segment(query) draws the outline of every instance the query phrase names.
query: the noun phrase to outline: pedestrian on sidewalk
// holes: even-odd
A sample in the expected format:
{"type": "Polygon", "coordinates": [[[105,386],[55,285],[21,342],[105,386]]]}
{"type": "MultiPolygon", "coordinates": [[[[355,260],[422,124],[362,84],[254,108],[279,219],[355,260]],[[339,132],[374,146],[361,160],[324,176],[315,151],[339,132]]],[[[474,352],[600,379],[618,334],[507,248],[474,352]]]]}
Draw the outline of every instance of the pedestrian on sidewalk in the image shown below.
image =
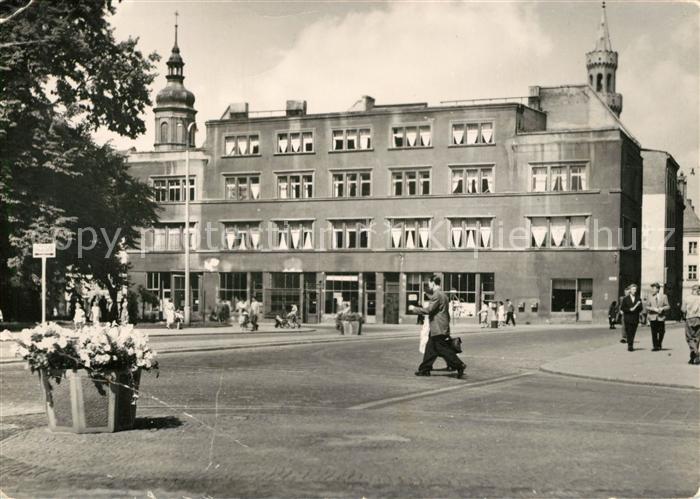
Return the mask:
{"type": "Polygon", "coordinates": [[[661,290],[661,286],[657,281],[650,285],[652,289],[652,295],[647,298],[646,308],[647,312],[647,318],[650,325],[652,340],[652,351],[661,351],[663,340],[665,333],[665,320],[667,312],[671,309],[666,295],[661,290]]]}
{"type": "Polygon", "coordinates": [[[627,343],[626,336],[626,331],[624,325],[624,315],[621,308],[623,302],[625,297],[629,295],[630,286],[627,286],[624,290],[624,295],[619,298],[618,307],[618,318],[617,322],[623,325],[621,329],[621,336],[620,343],[627,343]]]}
{"type": "Polygon", "coordinates": [[[82,304],[78,301],[75,305],[75,311],[73,320],[76,329],[80,329],[85,326],[86,320],[86,315],[82,307],[82,304]]]}
{"type": "Polygon", "coordinates": [[[516,325],[515,318],[515,310],[514,305],[509,298],[506,301],[506,313],[507,315],[505,325],[507,325],[512,322],[513,327],[517,326],[516,325]]]}
{"type": "Polygon", "coordinates": [[[619,313],[617,301],[613,301],[610,306],[608,314],[609,322],[609,328],[613,330],[617,328],[615,328],[615,324],[617,321],[618,313],[619,313]]]}
{"type": "Polygon", "coordinates": [[[166,323],[166,328],[169,329],[175,324],[175,307],[173,302],[169,298],[165,298],[163,308],[164,316],[166,323]]]}
{"type": "Polygon", "coordinates": [[[432,294],[428,307],[418,307],[411,305],[408,310],[426,315],[429,321],[429,337],[422,362],[416,372],[416,376],[430,376],[434,362],[439,356],[446,360],[447,366],[457,370],[457,379],[462,377],[466,366],[459,358],[451,345],[450,338],[450,332],[449,299],[441,289],[441,278],[437,274],[430,277],[429,287],[432,294]]]}
{"type": "Polygon", "coordinates": [[[91,320],[94,326],[99,326],[100,324],[101,310],[99,304],[99,300],[97,296],[93,298],[93,300],[90,314],[91,316],[91,320]]]}
{"type": "Polygon", "coordinates": [[[489,307],[487,302],[483,301],[481,305],[480,312],[479,311],[480,327],[484,328],[488,327],[488,323],[489,307]]]}
{"type": "Polygon", "coordinates": [[[682,306],[682,311],[685,316],[685,326],[686,340],[690,350],[690,358],[688,362],[690,364],[700,365],[700,358],[698,350],[700,343],[700,285],[693,285],[691,289],[691,293],[684,302],[682,306]]]}
{"type": "Polygon", "coordinates": [[[628,351],[633,352],[634,350],[634,341],[640,318],[640,314],[643,310],[643,306],[641,301],[637,294],[638,289],[636,284],[631,284],[629,287],[629,294],[622,300],[621,309],[624,315],[623,319],[628,351]]]}
{"type": "Polygon", "coordinates": [[[498,323],[498,327],[504,327],[506,324],[506,317],[505,306],[503,301],[499,301],[498,304],[497,315],[498,323]]]}
{"type": "Polygon", "coordinates": [[[257,331],[259,326],[258,325],[258,319],[260,312],[261,304],[257,300],[255,296],[251,297],[250,311],[250,315],[251,331],[257,331]]]}

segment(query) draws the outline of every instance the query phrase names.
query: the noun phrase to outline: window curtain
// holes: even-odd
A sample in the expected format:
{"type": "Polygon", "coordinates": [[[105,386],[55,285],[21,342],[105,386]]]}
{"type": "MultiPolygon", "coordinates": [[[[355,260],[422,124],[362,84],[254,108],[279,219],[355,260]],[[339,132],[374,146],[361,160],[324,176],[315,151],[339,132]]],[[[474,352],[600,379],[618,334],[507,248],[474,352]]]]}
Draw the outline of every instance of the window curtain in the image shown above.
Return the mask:
{"type": "Polygon", "coordinates": [[[586,228],[586,217],[572,217],[571,220],[570,230],[573,244],[577,247],[583,246],[585,244],[586,228]]]}
{"type": "Polygon", "coordinates": [[[228,155],[233,155],[235,152],[236,143],[235,138],[227,138],[225,141],[225,154],[228,155]]]}
{"type": "Polygon", "coordinates": [[[581,167],[571,167],[571,190],[575,191],[586,190],[586,181],[585,170],[581,167]]]}
{"type": "Polygon", "coordinates": [[[493,192],[493,178],[491,170],[482,170],[481,174],[482,178],[482,182],[481,191],[483,193],[489,193],[493,192]]]}
{"type": "Polygon", "coordinates": [[[478,124],[467,124],[467,144],[475,144],[477,143],[478,135],[478,124]]]}
{"type": "Polygon", "coordinates": [[[370,147],[370,131],[368,130],[361,130],[360,133],[360,148],[363,149],[369,149],[370,147]]]}
{"type": "Polygon", "coordinates": [[[235,239],[236,235],[234,229],[230,228],[228,228],[225,235],[226,237],[226,241],[227,249],[231,250],[234,249],[235,239]]]}
{"type": "Polygon", "coordinates": [[[288,198],[288,186],[286,178],[284,180],[280,180],[279,183],[279,198],[284,199],[288,198]]]}
{"type": "Polygon", "coordinates": [[[238,140],[238,151],[239,155],[244,155],[248,154],[248,138],[246,137],[239,137],[238,140]]]}
{"type": "Polygon", "coordinates": [[[552,184],[552,191],[567,191],[566,170],[563,168],[559,167],[551,168],[552,184]]]}
{"type": "Polygon", "coordinates": [[[466,241],[466,248],[472,249],[475,248],[475,232],[476,232],[475,228],[469,227],[468,227],[466,231],[467,236],[466,241]]]}
{"type": "Polygon", "coordinates": [[[288,249],[287,234],[286,230],[283,230],[278,233],[278,249],[286,250],[288,249]]]}
{"type": "Polygon", "coordinates": [[[251,229],[251,246],[254,250],[259,248],[260,238],[260,231],[257,229],[251,229]]]}
{"type": "Polygon", "coordinates": [[[301,138],[300,134],[292,134],[290,138],[291,142],[292,152],[299,152],[301,147],[301,138]]]}
{"type": "Polygon", "coordinates": [[[493,125],[490,123],[483,123],[481,126],[481,130],[483,142],[488,144],[492,143],[493,135],[493,125]]]}
{"type": "Polygon", "coordinates": [[[239,248],[241,250],[247,250],[247,232],[245,231],[239,231],[238,235],[240,239],[240,243],[239,248]]]}
{"type": "Polygon", "coordinates": [[[393,134],[393,143],[394,147],[402,147],[403,145],[403,130],[401,129],[394,129],[393,134]]]}
{"type": "Polygon", "coordinates": [[[343,149],[344,139],[343,141],[344,132],[341,130],[337,130],[333,131],[333,146],[334,150],[341,150],[343,149]]]}
{"type": "Polygon", "coordinates": [[[531,231],[532,237],[534,241],[535,247],[543,247],[547,233],[547,219],[531,219],[531,231]]]}
{"type": "Polygon", "coordinates": [[[427,147],[431,145],[431,131],[429,127],[420,127],[420,132],[421,146],[427,147]]]}
{"type": "Polygon", "coordinates": [[[307,152],[309,152],[313,151],[313,135],[310,133],[304,133],[302,134],[303,140],[303,150],[307,152]]]}
{"type": "Polygon", "coordinates": [[[420,245],[421,248],[427,248],[429,243],[429,239],[430,231],[428,227],[420,227],[419,229],[420,245]]]}
{"type": "Polygon", "coordinates": [[[481,247],[490,247],[491,227],[490,220],[486,221],[482,221],[480,229],[481,239],[481,247]]]}
{"type": "Polygon", "coordinates": [[[299,229],[292,229],[291,232],[292,249],[299,249],[300,247],[299,243],[300,243],[301,230],[299,229]]]}
{"type": "Polygon", "coordinates": [[[452,134],[453,144],[460,145],[458,144],[463,144],[464,136],[464,125],[453,125],[452,130],[452,134]]]}
{"type": "Polygon", "coordinates": [[[259,138],[256,136],[252,136],[250,139],[250,154],[257,154],[259,151],[259,138]]]}
{"type": "Polygon", "coordinates": [[[452,227],[451,230],[452,240],[454,249],[455,248],[459,248],[463,247],[461,246],[462,228],[460,227],[452,227]]]}
{"type": "Polygon", "coordinates": [[[542,192],[546,191],[547,172],[546,168],[532,168],[532,192],[542,192]]]}
{"type": "Polygon", "coordinates": [[[313,249],[312,236],[312,232],[313,231],[309,230],[304,232],[304,249],[313,249]]]}
{"type": "Polygon", "coordinates": [[[406,243],[405,247],[408,249],[414,249],[415,247],[415,229],[413,228],[407,228],[406,231],[406,243]]]}
{"type": "Polygon", "coordinates": [[[551,219],[550,227],[550,231],[552,238],[552,242],[554,246],[559,247],[563,245],[565,239],[566,233],[566,219],[558,217],[551,219]]]}
{"type": "Polygon", "coordinates": [[[478,184],[477,186],[478,179],[478,175],[476,170],[467,170],[467,193],[478,193],[478,184]]]}
{"type": "Polygon", "coordinates": [[[402,231],[401,227],[392,227],[391,230],[392,243],[394,248],[398,248],[400,247],[402,231]]]}
{"type": "Polygon", "coordinates": [[[406,131],[407,145],[410,147],[414,147],[416,144],[417,135],[418,135],[416,128],[407,128],[406,131]]]}
{"type": "Polygon", "coordinates": [[[288,148],[288,139],[286,135],[281,135],[279,136],[278,137],[278,146],[279,152],[284,153],[286,153],[288,148]]]}
{"type": "Polygon", "coordinates": [[[463,193],[463,186],[462,171],[452,171],[452,186],[451,190],[453,194],[459,193],[463,193]]]}
{"type": "Polygon", "coordinates": [[[251,183],[250,187],[252,196],[252,199],[258,199],[260,194],[260,184],[258,183],[254,183],[251,179],[251,183]]]}

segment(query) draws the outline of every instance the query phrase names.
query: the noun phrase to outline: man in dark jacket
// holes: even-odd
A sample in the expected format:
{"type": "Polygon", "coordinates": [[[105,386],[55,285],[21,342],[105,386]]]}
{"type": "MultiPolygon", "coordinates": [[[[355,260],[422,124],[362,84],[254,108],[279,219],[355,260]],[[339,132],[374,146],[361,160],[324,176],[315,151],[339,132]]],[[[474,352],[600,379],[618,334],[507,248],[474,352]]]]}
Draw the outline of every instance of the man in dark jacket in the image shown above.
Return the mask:
{"type": "Polygon", "coordinates": [[[624,297],[620,306],[621,310],[623,313],[623,319],[626,336],[627,347],[630,352],[634,351],[634,341],[640,318],[640,314],[643,310],[642,300],[637,295],[637,286],[633,284],[629,286],[629,294],[624,297]]]}
{"type": "Polygon", "coordinates": [[[450,332],[449,299],[440,288],[441,280],[439,276],[433,275],[429,284],[432,294],[428,307],[418,307],[411,305],[409,310],[425,315],[429,323],[429,332],[430,336],[426,346],[423,360],[415,374],[419,376],[429,376],[434,363],[438,356],[444,358],[449,368],[456,369],[458,378],[462,377],[466,366],[459,358],[451,345],[449,336],[450,332]]]}

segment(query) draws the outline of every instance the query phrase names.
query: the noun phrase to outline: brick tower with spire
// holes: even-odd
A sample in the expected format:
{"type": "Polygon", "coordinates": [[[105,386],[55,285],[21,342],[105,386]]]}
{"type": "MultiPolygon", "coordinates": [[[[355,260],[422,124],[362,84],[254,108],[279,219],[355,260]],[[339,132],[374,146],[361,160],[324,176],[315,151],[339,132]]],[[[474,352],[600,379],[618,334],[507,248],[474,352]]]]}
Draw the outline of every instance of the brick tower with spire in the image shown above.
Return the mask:
{"type": "Polygon", "coordinates": [[[588,75],[588,83],[602,98],[611,110],[619,117],[622,110],[622,95],[615,92],[616,86],[616,72],[618,65],[618,53],[612,50],[609,33],[605,5],[603,1],[601,19],[596,42],[594,50],[586,54],[586,64],[588,75]]]}
{"type": "MultiPolygon", "coordinates": [[[[167,62],[168,72],[166,77],[167,85],[156,95],[156,105],[154,109],[156,130],[155,151],[164,151],[183,150],[187,147],[186,132],[189,124],[195,121],[196,110],[194,108],[195,97],[193,93],[186,89],[183,84],[184,78],[183,68],[185,64],[180,54],[177,38],[178,28],[176,11],[175,30],[175,41],[169,58],[167,62]]],[[[189,139],[190,146],[194,146],[194,136],[196,127],[192,127],[189,139]]]]}

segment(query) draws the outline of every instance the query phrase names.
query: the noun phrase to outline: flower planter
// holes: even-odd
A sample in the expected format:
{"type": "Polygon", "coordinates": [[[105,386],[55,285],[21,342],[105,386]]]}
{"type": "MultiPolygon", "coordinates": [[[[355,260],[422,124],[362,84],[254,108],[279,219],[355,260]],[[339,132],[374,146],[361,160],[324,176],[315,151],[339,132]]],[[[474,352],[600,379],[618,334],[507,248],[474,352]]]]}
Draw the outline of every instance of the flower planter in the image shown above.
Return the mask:
{"type": "Polygon", "coordinates": [[[50,430],[56,432],[90,433],[113,432],[132,429],[134,425],[136,410],[134,391],[128,387],[138,390],[140,379],[140,369],[131,374],[127,371],[116,372],[111,376],[112,382],[99,378],[93,378],[85,369],[65,370],[60,383],[56,383],[44,370],[40,371],[41,382],[50,430]]]}
{"type": "Polygon", "coordinates": [[[351,334],[355,335],[359,335],[361,334],[361,330],[362,324],[360,321],[350,321],[351,330],[351,334]]]}

